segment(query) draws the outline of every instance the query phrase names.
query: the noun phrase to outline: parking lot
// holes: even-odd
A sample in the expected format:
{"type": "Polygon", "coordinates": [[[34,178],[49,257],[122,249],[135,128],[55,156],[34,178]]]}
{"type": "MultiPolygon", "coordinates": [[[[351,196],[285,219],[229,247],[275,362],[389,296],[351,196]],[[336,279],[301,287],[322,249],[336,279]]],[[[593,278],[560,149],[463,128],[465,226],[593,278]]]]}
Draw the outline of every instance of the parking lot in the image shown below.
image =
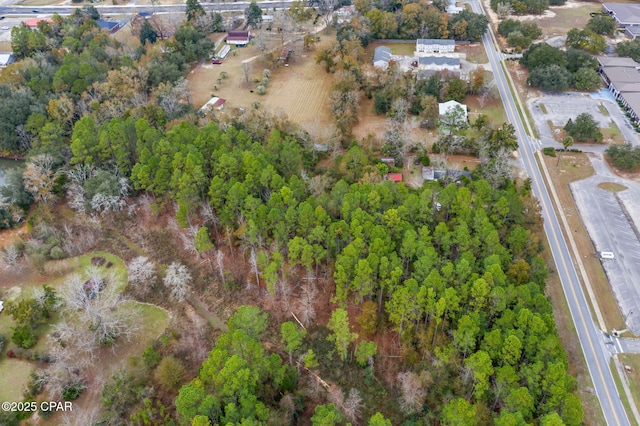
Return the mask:
{"type": "Polygon", "coordinates": [[[0,20],[0,42],[11,42],[11,30],[14,26],[18,26],[25,20],[21,18],[12,18],[8,17],[3,20],[0,20]]]}
{"type": "Polygon", "coordinates": [[[597,251],[608,251],[614,254],[614,259],[601,259],[602,264],[619,305],[623,316],[629,315],[626,322],[628,328],[635,334],[640,334],[640,236],[638,232],[640,217],[638,213],[640,209],[640,184],[613,175],[599,153],[594,153],[589,156],[597,174],[587,179],[572,183],[570,186],[581,216],[597,251]],[[613,182],[628,188],[616,193],[602,189],[597,185],[604,182],[613,182]]]}
{"type": "MultiPolygon", "coordinates": [[[[583,180],[571,183],[570,187],[581,217],[597,251],[613,252],[614,259],[600,259],[623,316],[628,315],[626,325],[634,334],[640,334],[640,233],[640,184],[631,180],[620,177],[613,173],[603,159],[606,144],[588,144],[576,143],[574,147],[587,153],[594,168],[595,175],[583,180]],[[613,182],[628,188],[620,192],[611,192],[597,186],[605,182],[613,182]]],[[[556,126],[564,126],[569,119],[575,119],[578,114],[586,112],[592,115],[602,128],[610,128],[612,121],[620,131],[625,141],[640,146],[640,139],[607,90],[598,93],[588,94],[575,93],[549,94],[529,101],[529,107],[538,130],[541,146],[552,146],[558,148],[563,147],[555,138],[549,122],[556,126]]],[[[624,325],[620,324],[614,326],[619,328],[624,325]]]]}
{"type": "Polygon", "coordinates": [[[528,102],[529,108],[532,113],[543,146],[552,146],[561,147],[560,143],[554,140],[554,136],[549,126],[549,121],[555,126],[563,127],[569,119],[575,119],[580,113],[589,113],[599,123],[601,128],[610,128],[613,121],[626,141],[636,145],[640,144],[640,139],[607,90],[603,90],[599,93],[591,94],[576,93],[548,94],[528,102]],[[605,115],[601,109],[607,110],[605,115]]]}

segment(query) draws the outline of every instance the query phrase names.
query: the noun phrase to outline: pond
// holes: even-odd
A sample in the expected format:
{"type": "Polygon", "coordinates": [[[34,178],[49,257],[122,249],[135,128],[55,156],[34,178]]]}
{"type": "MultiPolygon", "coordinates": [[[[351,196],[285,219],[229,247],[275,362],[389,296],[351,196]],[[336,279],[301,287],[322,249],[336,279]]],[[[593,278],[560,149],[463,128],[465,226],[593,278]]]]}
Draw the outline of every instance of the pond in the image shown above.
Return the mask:
{"type": "Polygon", "coordinates": [[[10,159],[6,159],[0,158],[0,187],[3,187],[5,183],[4,179],[4,175],[5,171],[9,170],[9,169],[21,167],[23,164],[23,162],[10,159]]]}

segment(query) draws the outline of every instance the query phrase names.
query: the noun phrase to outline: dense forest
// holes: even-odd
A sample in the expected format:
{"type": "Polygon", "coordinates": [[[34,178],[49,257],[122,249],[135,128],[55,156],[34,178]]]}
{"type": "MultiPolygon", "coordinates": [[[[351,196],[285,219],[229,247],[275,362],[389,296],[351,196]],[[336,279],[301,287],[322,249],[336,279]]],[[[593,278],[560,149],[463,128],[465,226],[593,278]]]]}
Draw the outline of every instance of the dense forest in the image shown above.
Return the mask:
{"type": "MultiPolygon", "coordinates": [[[[110,245],[118,228],[135,228],[128,210],[135,198],[150,197],[155,217],[174,216],[181,230],[152,229],[142,247],[161,247],[146,254],[160,265],[155,279],[140,273],[145,260],[129,259],[127,294],[139,301],[157,303],[175,310],[191,293],[198,297],[221,287],[227,292],[220,304],[234,308],[222,332],[206,342],[208,355],[198,358],[175,342],[189,334],[188,328],[164,336],[103,385],[103,424],[345,424],[544,425],[580,425],[583,415],[574,380],[567,372],[567,357],[557,337],[551,306],[544,292],[548,272],[541,256],[539,208],[527,182],[519,184],[501,175],[487,182],[479,172],[471,179],[433,181],[416,190],[383,179],[388,169],[373,153],[353,142],[331,159],[314,151],[314,140],[296,125],[262,110],[238,111],[216,120],[197,117],[184,99],[184,75],[189,63],[207,54],[211,47],[205,32],[188,23],[178,29],[167,52],[148,44],[132,52],[98,30],[91,14],[79,12],[68,18],[57,17],[33,30],[21,26],[13,30],[13,43],[22,60],[2,72],[0,111],[7,119],[0,131],[4,151],[28,153],[22,180],[14,175],[4,191],[7,227],[22,217],[19,209],[35,201],[44,207],[27,221],[33,236],[13,249],[15,258],[60,259],[83,252],[64,243],[70,216],[50,213],[57,201],[73,209],[77,217],[92,217],[87,227],[109,220],[110,245]],[[172,239],[178,238],[193,229],[192,272],[178,262],[172,239]],[[271,313],[248,304],[260,288],[259,304],[271,306],[271,313]]],[[[514,149],[513,128],[482,122],[490,150],[514,149]]],[[[113,344],[120,336],[109,330],[97,340],[100,345],[113,344]]],[[[74,380],[74,398],[83,391],[82,382],[74,380]]]]}

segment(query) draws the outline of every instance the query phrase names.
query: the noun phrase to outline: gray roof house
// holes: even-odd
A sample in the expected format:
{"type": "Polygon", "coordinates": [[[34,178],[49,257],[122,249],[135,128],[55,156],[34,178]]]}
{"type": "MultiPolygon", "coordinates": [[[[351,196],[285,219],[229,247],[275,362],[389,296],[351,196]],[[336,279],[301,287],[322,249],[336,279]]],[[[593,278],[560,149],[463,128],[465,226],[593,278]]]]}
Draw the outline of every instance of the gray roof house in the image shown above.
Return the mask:
{"type": "Polygon", "coordinates": [[[389,47],[384,46],[380,46],[375,49],[373,59],[373,63],[374,67],[378,68],[387,69],[391,58],[391,51],[389,47]]]}

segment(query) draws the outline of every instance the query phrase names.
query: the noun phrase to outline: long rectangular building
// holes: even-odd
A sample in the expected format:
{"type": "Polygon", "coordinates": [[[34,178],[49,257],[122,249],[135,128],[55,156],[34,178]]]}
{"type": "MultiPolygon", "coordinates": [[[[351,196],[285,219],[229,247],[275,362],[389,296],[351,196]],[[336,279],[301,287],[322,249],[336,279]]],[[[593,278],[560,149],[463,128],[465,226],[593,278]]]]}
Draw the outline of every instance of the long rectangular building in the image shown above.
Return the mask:
{"type": "Polygon", "coordinates": [[[636,123],[640,121],[640,64],[630,58],[616,57],[598,57],[599,67],[599,72],[613,96],[624,105],[628,112],[636,123]]]}

